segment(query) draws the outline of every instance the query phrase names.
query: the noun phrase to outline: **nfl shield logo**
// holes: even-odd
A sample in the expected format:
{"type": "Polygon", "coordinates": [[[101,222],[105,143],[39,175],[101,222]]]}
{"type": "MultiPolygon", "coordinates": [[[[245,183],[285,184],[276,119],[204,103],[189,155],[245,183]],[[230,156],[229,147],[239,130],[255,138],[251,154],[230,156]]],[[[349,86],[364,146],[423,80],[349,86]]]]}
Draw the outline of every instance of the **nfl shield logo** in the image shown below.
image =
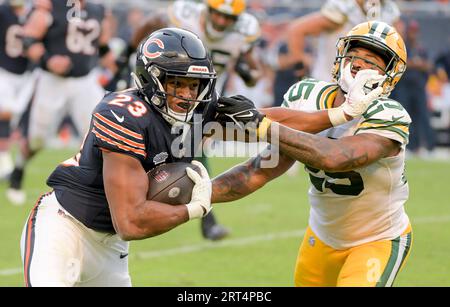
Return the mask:
{"type": "Polygon", "coordinates": [[[159,183],[163,182],[169,177],[169,173],[167,171],[161,170],[159,171],[157,171],[154,175],[153,173],[153,178],[159,183]]]}

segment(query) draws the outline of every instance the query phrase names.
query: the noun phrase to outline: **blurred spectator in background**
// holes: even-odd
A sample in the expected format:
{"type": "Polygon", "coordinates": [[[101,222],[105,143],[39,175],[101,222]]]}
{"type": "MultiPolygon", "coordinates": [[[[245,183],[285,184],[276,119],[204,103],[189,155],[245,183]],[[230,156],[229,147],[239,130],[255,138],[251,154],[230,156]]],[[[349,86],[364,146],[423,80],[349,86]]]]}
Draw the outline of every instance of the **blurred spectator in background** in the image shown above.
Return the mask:
{"type": "MultiPolygon", "coordinates": [[[[450,72],[450,47],[448,47],[449,48],[447,50],[438,55],[435,64],[437,74],[441,80],[446,81],[444,82],[449,82],[450,72]]],[[[449,46],[450,45],[450,37],[447,44],[447,46],[449,46]]]]}
{"type": "Polygon", "coordinates": [[[405,42],[408,54],[407,70],[401,81],[396,87],[393,93],[393,97],[403,105],[410,115],[412,119],[412,124],[410,127],[410,141],[407,148],[413,154],[419,154],[424,158],[433,152],[435,145],[435,136],[430,123],[430,112],[427,106],[427,97],[426,86],[428,79],[433,67],[426,50],[419,41],[419,33],[420,29],[419,24],[416,20],[410,20],[405,29],[405,42]],[[421,146],[425,146],[426,151],[419,151],[421,146]]]}
{"type": "Polygon", "coordinates": [[[434,117],[432,122],[433,126],[436,130],[436,143],[449,146],[450,144],[450,46],[450,36],[449,34],[446,46],[446,50],[437,55],[435,62],[435,73],[429,80],[427,89],[431,97],[432,108],[434,117]]]}

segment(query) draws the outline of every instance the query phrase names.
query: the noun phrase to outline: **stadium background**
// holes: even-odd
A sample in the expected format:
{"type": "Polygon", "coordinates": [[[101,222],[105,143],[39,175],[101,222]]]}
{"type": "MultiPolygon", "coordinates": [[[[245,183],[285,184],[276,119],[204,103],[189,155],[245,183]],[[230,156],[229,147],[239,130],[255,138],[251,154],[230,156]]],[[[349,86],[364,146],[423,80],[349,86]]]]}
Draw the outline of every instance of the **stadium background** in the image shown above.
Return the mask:
{"type": "MultiPolygon", "coordinates": [[[[293,176],[285,175],[254,194],[238,202],[216,205],[215,209],[221,222],[232,230],[232,235],[225,240],[218,242],[208,242],[202,239],[199,232],[199,222],[188,223],[164,235],[130,244],[130,272],[135,286],[293,286],[293,270],[299,244],[306,226],[309,211],[307,197],[308,180],[304,173],[300,172],[293,176]]],[[[429,83],[429,106],[433,113],[432,124],[438,138],[438,154],[431,157],[413,156],[407,160],[407,175],[410,185],[410,198],[406,207],[414,228],[414,243],[411,256],[403,272],[399,276],[395,286],[450,286],[450,266],[448,260],[450,256],[450,194],[448,187],[450,176],[450,160],[448,148],[450,144],[450,98],[445,90],[450,85],[440,83],[432,76],[429,83]]],[[[25,188],[28,194],[28,203],[22,207],[14,207],[5,198],[6,182],[0,182],[0,240],[2,244],[0,251],[0,286],[22,286],[23,282],[19,246],[20,236],[23,224],[35,200],[49,189],[45,185],[45,180],[56,164],[66,159],[77,151],[79,141],[68,129],[69,137],[64,133],[53,141],[53,147],[40,154],[31,164],[25,183],[25,188]]],[[[420,38],[432,59],[450,48],[450,3],[446,1],[398,1],[402,12],[402,17],[417,20],[421,27],[420,38]]],[[[267,0],[263,1],[249,1],[250,11],[256,15],[262,24],[268,48],[276,44],[284,25],[291,19],[318,9],[323,1],[267,0]]],[[[113,9],[118,25],[126,24],[127,12],[133,7],[144,12],[167,6],[171,1],[138,0],[131,1],[109,0],[102,2],[113,9]]],[[[214,176],[243,159],[243,158],[214,158],[211,163],[214,176]]]]}

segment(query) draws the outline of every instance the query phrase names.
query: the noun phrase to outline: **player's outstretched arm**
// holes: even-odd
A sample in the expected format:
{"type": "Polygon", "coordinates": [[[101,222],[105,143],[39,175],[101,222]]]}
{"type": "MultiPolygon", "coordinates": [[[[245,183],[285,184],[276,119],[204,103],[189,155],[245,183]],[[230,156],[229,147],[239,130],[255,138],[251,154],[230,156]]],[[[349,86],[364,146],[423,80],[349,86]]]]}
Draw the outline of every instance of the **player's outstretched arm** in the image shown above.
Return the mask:
{"type": "MultiPolygon", "coordinates": [[[[317,133],[327,129],[333,126],[331,122],[328,114],[328,110],[312,112],[307,112],[284,108],[282,107],[273,107],[275,108],[270,108],[260,109],[261,113],[265,114],[267,118],[273,121],[277,122],[293,129],[305,132],[312,133],[317,133]]],[[[347,115],[346,119],[351,120],[352,118],[347,115]]]]}
{"type": "Polygon", "coordinates": [[[400,150],[400,143],[391,139],[378,135],[367,133],[346,137],[336,140],[294,130],[285,126],[275,123],[271,124],[277,127],[268,131],[270,142],[278,144],[281,151],[290,157],[314,168],[330,172],[342,172],[364,167],[382,158],[397,155],[400,150]]]}
{"type": "MultiPolygon", "coordinates": [[[[277,166],[272,168],[264,168],[262,155],[260,155],[230,169],[214,178],[212,182],[213,186],[212,199],[212,203],[228,202],[237,200],[246,196],[254,192],[265,185],[268,182],[276,178],[288,170],[295,161],[288,156],[281,153],[279,157],[279,161],[277,166]]],[[[273,157],[266,155],[268,160],[273,157]]],[[[279,154],[277,151],[272,154],[279,154]]]]}
{"type": "Polygon", "coordinates": [[[284,125],[298,130],[312,133],[316,133],[337,125],[342,124],[354,118],[347,114],[344,105],[338,108],[333,108],[328,110],[313,112],[308,112],[295,110],[284,108],[267,108],[260,111],[256,109],[253,102],[247,98],[241,95],[229,97],[221,97],[218,102],[216,119],[222,126],[226,127],[228,123],[233,123],[240,129],[246,129],[250,130],[251,127],[257,128],[255,132],[259,139],[264,139],[272,121],[280,122],[284,125]]]}
{"type": "Polygon", "coordinates": [[[365,84],[369,82],[381,84],[385,77],[380,75],[374,70],[366,69],[358,72],[347,94],[343,97],[344,103],[340,106],[323,111],[309,112],[298,111],[290,109],[277,108],[263,109],[263,114],[256,109],[253,102],[244,96],[240,95],[229,97],[219,97],[216,109],[217,113],[216,119],[225,127],[228,123],[233,123],[241,129],[244,129],[251,133],[255,133],[260,139],[265,137],[273,121],[277,122],[294,129],[314,133],[319,132],[331,127],[340,125],[354,118],[360,117],[367,109],[383,92],[383,88],[379,86],[367,93],[364,91],[365,84]]]}
{"type": "Polygon", "coordinates": [[[174,206],[154,201],[149,201],[146,199],[149,183],[148,176],[138,160],[130,156],[113,152],[103,151],[103,177],[105,190],[110,209],[114,227],[116,231],[123,240],[139,240],[158,235],[164,233],[189,220],[189,215],[186,205],[174,206]]]}

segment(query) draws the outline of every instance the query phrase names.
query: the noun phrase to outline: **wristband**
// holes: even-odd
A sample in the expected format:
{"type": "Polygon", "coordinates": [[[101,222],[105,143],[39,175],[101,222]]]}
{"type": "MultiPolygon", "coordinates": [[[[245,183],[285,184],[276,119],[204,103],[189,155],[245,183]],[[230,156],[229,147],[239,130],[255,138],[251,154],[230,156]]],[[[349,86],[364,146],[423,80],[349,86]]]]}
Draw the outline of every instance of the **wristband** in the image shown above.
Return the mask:
{"type": "Polygon", "coordinates": [[[329,119],[332,125],[334,126],[338,126],[347,122],[349,122],[348,121],[342,108],[340,107],[336,107],[338,108],[334,108],[328,109],[328,113],[329,119]]]}
{"type": "Polygon", "coordinates": [[[266,117],[264,117],[264,118],[259,125],[258,129],[257,130],[257,136],[261,139],[265,139],[266,135],[267,137],[267,132],[270,127],[272,123],[272,120],[271,120],[266,117]]]}
{"type": "Polygon", "coordinates": [[[188,211],[189,219],[190,220],[203,217],[205,214],[206,213],[205,210],[200,204],[196,203],[190,203],[185,205],[186,206],[188,211]]]}

